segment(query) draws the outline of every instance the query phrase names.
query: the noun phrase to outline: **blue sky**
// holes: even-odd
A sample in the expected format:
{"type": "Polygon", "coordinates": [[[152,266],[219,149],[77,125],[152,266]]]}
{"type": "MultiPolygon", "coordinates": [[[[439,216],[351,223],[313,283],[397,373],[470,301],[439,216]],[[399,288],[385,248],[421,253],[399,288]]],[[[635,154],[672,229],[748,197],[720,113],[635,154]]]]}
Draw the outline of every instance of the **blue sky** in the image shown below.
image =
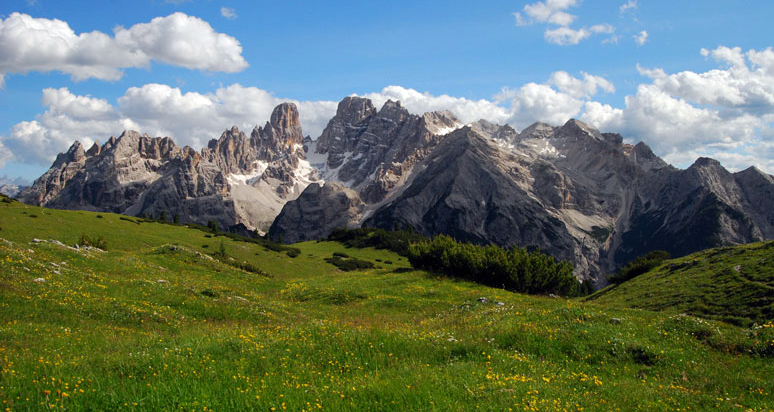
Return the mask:
{"type": "Polygon", "coordinates": [[[201,0],[166,2],[160,0],[100,1],[5,0],[0,6],[0,70],[3,86],[0,90],[0,180],[32,180],[48,168],[55,155],[76,140],[89,144],[133,127],[151,135],[168,135],[197,149],[233,124],[246,129],[265,122],[273,105],[286,100],[297,102],[305,131],[316,138],[342,97],[353,94],[370,97],[379,105],[389,98],[401,100],[412,112],[449,109],[466,122],[484,118],[521,129],[538,120],[559,124],[574,116],[606,131],[619,132],[632,142],[643,140],[674,165],[687,168],[698,156],[713,156],[733,171],[753,165],[774,174],[774,58],[771,20],[774,8],[770,2],[589,0],[491,1],[475,4],[468,1],[316,2],[224,2],[201,0]]]}

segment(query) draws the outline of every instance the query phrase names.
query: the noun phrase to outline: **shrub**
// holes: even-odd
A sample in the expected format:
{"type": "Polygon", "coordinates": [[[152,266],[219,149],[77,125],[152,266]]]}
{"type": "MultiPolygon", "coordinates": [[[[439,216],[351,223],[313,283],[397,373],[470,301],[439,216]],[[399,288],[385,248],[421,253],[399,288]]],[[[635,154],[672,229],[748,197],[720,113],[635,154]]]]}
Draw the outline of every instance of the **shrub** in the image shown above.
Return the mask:
{"type": "Polygon", "coordinates": [[[335,253],[331,258],[325,258],[326,262],[330,263],[337,267],[343,271],[349,271],[374,268],[373,262],[367,261],[352,257],[343,257],[335,253]]]}
{"type": "Polygon", "coordinates": [[[413,267],[452,277],[460,278],[491,286],[518,292],[538,294],[553,294],[569,295],[577,293],[577,281],[572,273],[573,269],[572,264],[565,262],[556,262],[553,257],[543,254],[539,250],[532,252],[516,247],[506,249],[493,245],[481,246],[469,243],[458,242],[450,237],[441,235],[427,241],[412,244],[409,249],[409,261],[413,267]]]}
{"type": "Polygon", "coordinates": [[[363,227],[363,228],[350,229],[342,228],[334,230],[328,237],[327,240],[340,242],[347,246],[358,248],[372,247],[378,249],[386,249],[391,250],[403,256],[408,256],[408,250],[410,245],[417,242],[426,241],[427,237],[417,233],[406,231],[388,231],[381,229],[363,227]]]}
{"type": "Polygon", "coordinates": [[[642,274],[658,266],[664,261],[671,257],[668,252],[661,250],[655,250],[637,258],[620,268],[618,272],[608,278],[610,283],[619,284],[642,274]]]}
{"type": "Polygon", "coordinates": [[[218,250],[213,254],[216,257],[220,259],[228,257],[225,246],[222,240],[221,239],[218,250]]]}
{"type": "Polygon", "coordinates": [[[200,292],[201,295],[213,298],[217,298],[219,295],[219,294],[211,289],[205,289],[200,292]]]}
{"type": "Polygon", "coordinates": [[[104,237],[100,235],[95,238],[90,237],[84,234],[81,234],[77,243],[79,246],[83,246],[94,247],[103,250],[107,250],[107,243],[104,237]]]}
{"type": "Polygon", "coordinates": [[[244,261],[246,262],[236,263],[232,265],[244,271],[263,276],[270,278],[272,276],[267,273],[257,266],[249,262],[244,261]]]}
{"type": "Polygon", "coordinates": [[[141,223],[130,218],[123,216],[121,216],[120,218],[119,216],[119,220],[127,221],[132,223],[139,224],[141,223]]]}

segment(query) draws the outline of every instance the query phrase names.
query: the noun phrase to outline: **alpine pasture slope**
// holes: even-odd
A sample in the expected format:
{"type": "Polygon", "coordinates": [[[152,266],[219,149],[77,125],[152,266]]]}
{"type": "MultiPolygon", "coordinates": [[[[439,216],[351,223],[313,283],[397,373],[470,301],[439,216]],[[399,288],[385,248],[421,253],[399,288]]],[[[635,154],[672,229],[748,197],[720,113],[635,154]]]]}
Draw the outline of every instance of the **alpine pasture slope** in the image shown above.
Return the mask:
{"type": "Polygon", "coordinates": [[[385,250],[349,249],[336,242],[308,242],[295,245],[301,252],[297,257],[197,229],[105,213],[43,209],[4,198],[0,205],[0,405],[6,411],[71,410],[277,410],[499,410],[773,410],[774,364],[763,349],[772,344],[773,323],[744,327],[677,314],[618,308],[576,300],[516,294],[412,270],[404,258],[385,250]],[[336,252],[375,263],[374,269],[344,272],[325,261],[336,252]],[[82,236],[105,239],[107,251],[72,247],[82,236]]]}
{"type": "MultiPolygon", "coordinates": [[[[612,285],[590,296],[587,300],[607,305],[691,314],[705,318],[717,319],[742,326],[763,325],[774,319],[774,240],[729,247],[712,248],[683,257],[665,261],[645,273],[619,285],[612,285]]],[[[770,349],[774,351],[774,341],[770,349]]]]}

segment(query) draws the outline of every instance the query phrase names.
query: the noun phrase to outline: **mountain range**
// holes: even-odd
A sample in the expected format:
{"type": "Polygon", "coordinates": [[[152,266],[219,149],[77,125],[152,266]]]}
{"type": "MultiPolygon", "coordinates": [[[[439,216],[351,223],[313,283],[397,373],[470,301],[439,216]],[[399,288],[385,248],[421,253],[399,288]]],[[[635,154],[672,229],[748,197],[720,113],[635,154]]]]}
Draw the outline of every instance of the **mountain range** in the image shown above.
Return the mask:
{"type": "Polygon", "coordinates": [[[448,111],[411,114],[400,102],[388,101],[378,110],[369,99],[348,96],[338,104],[337,112],[317,139],[303,136],[296,105],[287,102],[276,107],[264,127],[255,127],[249,135],[233,126],[200,151],[178,145],[170,138],[152,137],[129,131],[86,149],[77,141],[65,153],[59,154],[50,169],[16,197],[23,202],[42,206],[152,216],[203,224],[213,220],[222,228],[263,233],[275,240],[293,242],[322,238],[336,228],[362,226],[411,229],[428,235],[445,234],[471,242],[536,248],[574,264],[576,277],[604,285],[605,274],[641,254],[660,248],[677,257],[710,247],[774,238],[774,177],[753,167],[732,174],[713,159],[701,158],[684,171],[662,161],[645,143],[626,144],[619,134],[603,133],[573,118],[560,127],[538,122],[519,132],[512,127],[482,120],[466,125],[448,111]]]}

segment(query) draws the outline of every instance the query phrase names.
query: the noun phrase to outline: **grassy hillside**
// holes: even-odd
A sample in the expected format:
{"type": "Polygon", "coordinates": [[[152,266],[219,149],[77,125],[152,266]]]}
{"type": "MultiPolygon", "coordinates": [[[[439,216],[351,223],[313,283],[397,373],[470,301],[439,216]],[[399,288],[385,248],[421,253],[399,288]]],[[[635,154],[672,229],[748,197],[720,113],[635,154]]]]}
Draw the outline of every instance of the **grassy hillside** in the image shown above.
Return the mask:
{"type": "Polygon", "coordinates": [[[222,410],[497,410],[772,410],[774,363],[766,351],[774,345],[774,322],[754,330],[686,316],[600,306],[577,301],[515,294],[470,283],[436,278],[410,269],[404,257],[372,249],[347,249],[335,242],[303,242],[297,257],[179,226],[145,223],[117,215],[51,210],[0,201],[0,410],[178,410],[193,411],[222,410]],[[372,262],[376,268],[343,272],[328,262],[337,253],[372,262]],[[107,251],[68,248],[83,235],[106,239],[107,251]],[[228,257],[212,259],[222,243],[228,257]]]}
{"type": "Polygon", "coordinates": [[[718,319],[747,327],[753,323],[764,324],[774,319],[774,242],[770,241],[733,247],[724,247],[707,250],[678,259],[668,260],[644,274],[624,283],[604,289],[590,296],[588,300],[611,306],[635,308],[683,313],[709,318],[718,319]]]}

